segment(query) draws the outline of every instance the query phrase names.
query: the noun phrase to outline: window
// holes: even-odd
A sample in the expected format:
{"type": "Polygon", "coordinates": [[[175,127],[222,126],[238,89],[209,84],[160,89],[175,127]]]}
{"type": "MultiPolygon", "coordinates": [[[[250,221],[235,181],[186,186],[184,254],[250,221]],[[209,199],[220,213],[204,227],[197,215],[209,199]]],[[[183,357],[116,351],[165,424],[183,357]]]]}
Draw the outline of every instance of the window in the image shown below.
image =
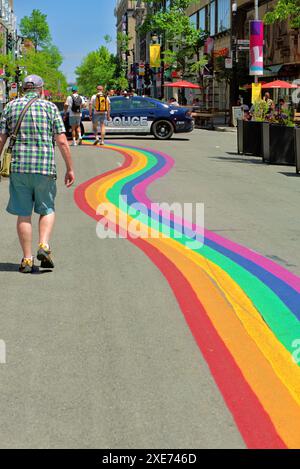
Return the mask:
{"type": "Polygon", "coordinates": [[[230,29],[230,23],[231,5],[231,1],[229,0],[218,0],[218,11],[217,28],[217,32],[219,33],[227,30],[230,29]]]}
{"type": "Polygon", "coordinates": [[[125,111],[129,110],[130,106],[130,100],[129,98],[125,98],[121,97],[119,98],[115,98],[111,99],[111,108],[112,112],[116,112],[125,111]]]}
{"type": "Polygon", "coordinates": [[[200,30],[205,31],[207,29],[206,26],[206,8],[202,8],[199,12],[199,29],[202,29],[200,30]]]}
{"type": "Polygon", "coordinates": [[[197,12],[191,16],[190,17],[191,24],[196,28],[194,29],[198,29],[198,12],[197,12]]]}
{"type": "Polygon", "coordinates": [[[131,100],[131,109],[143,109],[156,108],[157,106],[156,104],[151,101],[147,100],[149,99],[134,98],[132,99],[131,100]]]}
{"type": "Polygon", "coordinates": [[[215,20],[216,16],[216,10],[215,1],[212,1],[210,4],[210,22],[209,27],[210,31],[210,35],[213,36],[216,34],[215,20]]]}

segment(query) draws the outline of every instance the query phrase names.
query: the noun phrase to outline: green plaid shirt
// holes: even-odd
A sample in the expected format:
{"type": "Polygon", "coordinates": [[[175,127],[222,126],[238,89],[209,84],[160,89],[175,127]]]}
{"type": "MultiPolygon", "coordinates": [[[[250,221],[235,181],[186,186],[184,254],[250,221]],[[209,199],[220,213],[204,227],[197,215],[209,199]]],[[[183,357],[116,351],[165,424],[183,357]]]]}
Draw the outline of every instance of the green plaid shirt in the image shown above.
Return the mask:
{"type": "MultiPolygon", "coordinates": [[[[11,172],[16,173],[33,173],[47,175],[56,175],[56,170],[53,140],[54,136],[65,132],[65,127],[57,107],[52,103],[43,99],[39,99],[31,105],[24,118],[19,131],[16,143],[13,148],[11,172]]],[[[19,116],[28,101],[39,95],[34,92],[27,92],[24,97],[16,99],[8,104],[4,109],[0,123],[0,133],[8,135],[11,135],[16,125],[19,116]]]]}

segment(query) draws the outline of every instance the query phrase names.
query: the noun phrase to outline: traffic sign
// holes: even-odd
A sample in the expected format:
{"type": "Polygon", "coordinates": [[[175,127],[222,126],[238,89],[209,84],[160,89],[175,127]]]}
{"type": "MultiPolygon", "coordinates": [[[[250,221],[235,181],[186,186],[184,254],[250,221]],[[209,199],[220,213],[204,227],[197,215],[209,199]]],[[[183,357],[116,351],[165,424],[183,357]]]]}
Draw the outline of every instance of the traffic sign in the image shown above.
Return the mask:
{"type": "Polygon", "coordinates": [[[233,67],[233,62],[232,58],[225,58],[225,68],[228,69],[232,69],[233,67]]]}
{"type": "Polygon", "coordinates": [[[247,39],[238,39],[237,42],[238,45],[246,45],[244,46],[248,45],[248,46],[250,45],[250,41],[247,39]]]}
{"type": "Polygon", "coordinates": [[[145,76],[145,65],[144,63],[140,63],[139,66],[139,76],[145,76]]]}
{"type": "Polygon", "coordinates": [[[11,83],[9,93],[9,98],[12,99],[16,98],[18,95],[18,87],[17,83],[11,83]]]}

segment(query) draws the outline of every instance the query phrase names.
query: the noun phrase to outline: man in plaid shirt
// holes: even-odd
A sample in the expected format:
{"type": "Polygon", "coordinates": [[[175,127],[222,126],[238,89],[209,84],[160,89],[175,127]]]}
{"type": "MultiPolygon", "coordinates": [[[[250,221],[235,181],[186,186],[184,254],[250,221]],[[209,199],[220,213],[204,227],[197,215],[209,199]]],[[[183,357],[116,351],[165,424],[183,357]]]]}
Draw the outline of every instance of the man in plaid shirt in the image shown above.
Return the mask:
{"type": "Polygon", "coordinates": [[[37,98],[26,113],[21,125],[16,142],[13,148],[10,182],[10,198],[7,209],[9,213],[18,216],[17,227],[18,234],[23,253],[23,257],[19,270],[23,273],[31,273],[33,269],[32,242],[32,226],[31,221],[32,211],[40,215],[39,226],[39,244],[37,257],[41,262],[41,268],[53,268],[54,266],[49,245],[55,219],[56,169],[54,153],[54,142],[56,141],[66,165],[65,185],[71,187],[75,180],[71,155],[65,132],[65,127],[57,107],[51,102],[42,99],[43,87],[43,79],[36,75],[30,75],[24,79],[24,96],[8,103],[3,113],[0,123],[0,155],[8,137],[12,134],[21,113],[27,103],[33,98],[37,98]]]}

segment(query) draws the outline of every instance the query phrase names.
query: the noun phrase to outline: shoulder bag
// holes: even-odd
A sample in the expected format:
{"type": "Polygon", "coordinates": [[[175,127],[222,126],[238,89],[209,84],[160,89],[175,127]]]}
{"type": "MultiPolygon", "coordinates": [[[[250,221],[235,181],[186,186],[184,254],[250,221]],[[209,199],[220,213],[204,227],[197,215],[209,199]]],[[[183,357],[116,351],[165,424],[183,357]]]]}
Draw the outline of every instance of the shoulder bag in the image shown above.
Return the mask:
{"type": "Polygon", "coordinates": [[[28,102],[22,111],[18,119],[17,123],[13,132],[10,138],[10,141],[8,146],[4,153],[0,169],[0,176],[8,178],[10,175],[10,169],[12,157],[12,149],[16,142],[18,133],[25,115],[32,104],[39,98],[35,97],[28,102]]]}

